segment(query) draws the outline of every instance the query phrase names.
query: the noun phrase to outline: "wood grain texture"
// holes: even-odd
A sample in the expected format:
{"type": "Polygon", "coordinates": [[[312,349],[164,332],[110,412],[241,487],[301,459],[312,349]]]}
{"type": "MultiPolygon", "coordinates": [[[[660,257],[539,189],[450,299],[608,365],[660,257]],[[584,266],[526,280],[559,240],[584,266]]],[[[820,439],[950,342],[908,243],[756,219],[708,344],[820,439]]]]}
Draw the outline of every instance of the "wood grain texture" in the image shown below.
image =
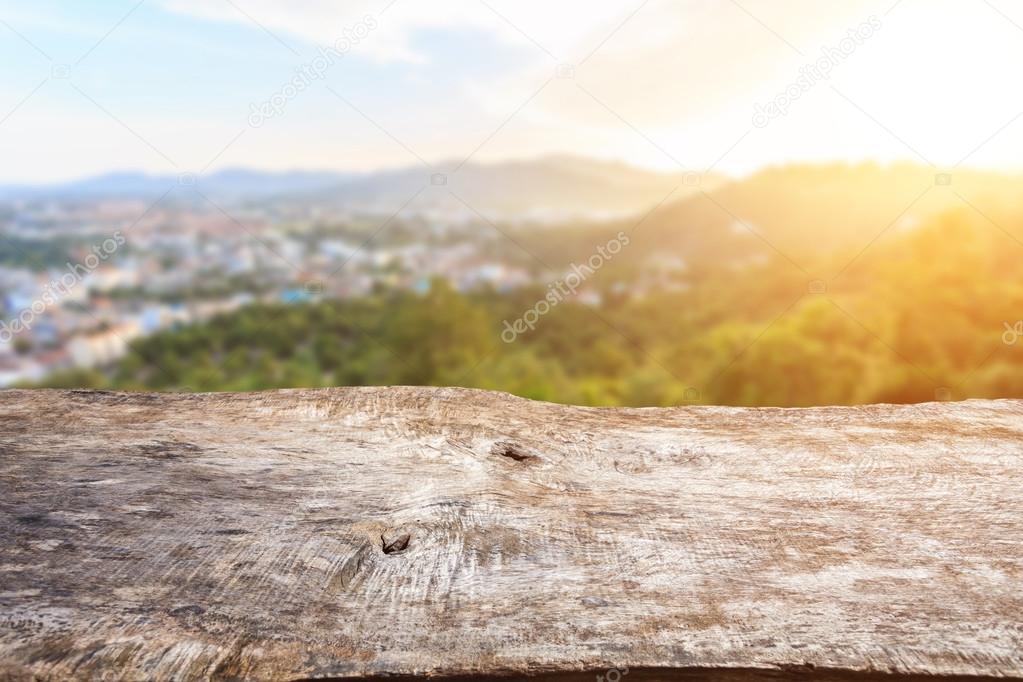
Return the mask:
{"type": "Polygon", "coordinates": [[[892,674],[1023,678],[1023,402],[1007,401],[795,410],[718,408],[589,409],[532,402],[502,394],[460,389],[355,388],[246,394],[169,395],[71,391],[0,391],[0,676],[15,680],[298,679],[317,677],[543,675],[566,680],[717,679],[867,679],[892,674]]]}

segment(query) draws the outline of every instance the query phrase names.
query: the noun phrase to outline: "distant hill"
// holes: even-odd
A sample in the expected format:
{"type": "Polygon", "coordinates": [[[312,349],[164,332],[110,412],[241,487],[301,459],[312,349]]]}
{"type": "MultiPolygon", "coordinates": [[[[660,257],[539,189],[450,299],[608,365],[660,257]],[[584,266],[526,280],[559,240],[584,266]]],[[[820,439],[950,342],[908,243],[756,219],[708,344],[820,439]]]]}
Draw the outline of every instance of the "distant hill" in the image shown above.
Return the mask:
{"type": "Polygon", "coordinates": [[[750,176],[666,205],[645,220],[638,234],[648,240],[651,248],[664,249],[673,247],[710,254],[718,247],[735,248],[736,234],[765,253],[775,249],[793,258],[830,254],[840,258],[853,256],[879,235],[909,230],[929,218],[952,209],[968,208],[964,198],[990,217],[1017,215],[1023,206],[1023,176],[964,170],[951,173],[951,185],[939,184],[935,169],[914,164],[868,165],[797,165],[767,169],[750,176]]]}
{"type": "Polygon", "coordinates": [[[415,207],[466,212],[465,204],[487,216],[523,219],[608,218],[631,214],[663,200],[674,188],[678,188],[675,196],[684,196],[692,190],[684,184],[683,173],[658,173],[620,163],[565,156],[555,156],[531,160],[485,164],[446,162],[429,169],[420,167],[377,173],[340,184],[329,191],[328,198],[343,205],[396,209],[425,186],[426,190],[416,199],[415,207]],[[444,179],[434,179],[434,174],[442,174],[444,179]]]}
{"type": "Polygon", "coordinates": [[[626,229],[632,236],[632,244],[621,259],[641,261],[651,254],[677,254],[695,268],[746,263],[749,259],[782,256],[813,270],[813,265],[821,265],[820,277],[834,275],[876,238],[909,231],[937,215],[953,210],[974,211],[964,199],[999,225],[990,225],[990,230],[1004,229],[1023,241],[1023,227],[1017,220],[1023,213],[1023,176],[968,170],[951,172],[951,185],[938,180],[939,170],[909,163],[887,165],[865,164],[794,165],[766,169],[745,178],[724,182],[674,198],[651,213],[648,206],[628,217],[600,224],[576,222],[522,236],[533,251],[554,262],[570,262],[589,257],[598,238],[626,229]]]}
{"type": "MultiPolygon", "coordinates": [[[[688,190],[681,173],[657,173],[620,163],[557,155],[533,160],[486,164],[448,162],[429,168],[423,166],[361,174],[295,171],[273,172],[239,169],[222,170],[196,179],[196,187],[206,195],[243,200],[287,199],[323,202],[353,209],[394,211],[425,187],[411,210],[469,211],[459,198],[476,210],[495,214],[494,218],[607,217],[634,213],[662,200],[675,187],[680,188],[675,196],[684,196],[688,190]]],[[[0,187],[0,199],[53,197],[82,199],[122,197],[157,196],[178,185],[178,176],[119,172],[62,184],[33,187],[0,187]]],[[[188,188],[182,187],[177,196],[187,196],[188,188]]]]}

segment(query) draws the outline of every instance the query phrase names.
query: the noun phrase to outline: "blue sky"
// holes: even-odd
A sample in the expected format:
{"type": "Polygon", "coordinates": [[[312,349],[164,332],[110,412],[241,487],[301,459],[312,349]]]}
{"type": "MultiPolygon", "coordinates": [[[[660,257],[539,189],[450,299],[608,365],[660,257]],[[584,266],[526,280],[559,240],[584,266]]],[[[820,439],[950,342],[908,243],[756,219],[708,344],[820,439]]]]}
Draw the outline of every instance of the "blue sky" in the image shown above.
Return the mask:
{"type": "Polygon", "coordinates": [[[0,183],[47,182],[125,168],[174,173],[232,166],[364,170],[466,159],[486,161],[562,153],[621,159],[648,167],[739,173],[786,161],[909,159],[946,167],[966,158],[970,165],[1016,169],[1023,136],[1023,93],[1006,78],[1023,64],[1023,10],[1004,0],[902,0],[851,0],[838,6],[806,0],[642,0],[606,2],[516,0],[354,1],[300,0],[107,0],[85,3],[66,0],[0,1],[0,183]],[[818,55],[873,16],[881,29],[843,60],[828,81],[816,85],[764,130],[750,125],[754,108],[783,92],[818,55]],[[377,25],[321,80],[289,100],[281,114],[257,129],[248,125],[249,108],[271,97],[324,46],[369,15],[377,25]]]}
{"type": "MultiPolygon", "coordinates": [[[[0,128],[0,148],[11,146],[19,152],[5,152],[0,178],[6,182],[48,180],[121,167],[160,171],[173,169],[148,143],[174,161],[183,170],[193,170],[205,158],[210,159],[242,130],[250,140],[238,140],[242,155],[233,162],[226,151],[220,166],[362,168],[411,164],[418,161],[324,87],[328,84],[375,120],[387,120],[388,133],[431,123],[441,130],[452,111],[459,114],[461,90],[469,80],[511,72],[530,51],[525,46],[492,42],[482,31],[463,28],[426,27],[409,36],[409,44],[430,58],[418,64],[361,54],[356,46],[328,70],[325,77],[287,103],[286,112],[256,131],[246,126],[250,107],[279,92],[300,66],[309,63],[324,42],[278,28],[264,30],[254,22],[213,20],[170,10],[156,2],[96,2],[88,4],[48,0],[37,3],[6,3],[1,11],[0,61],[5,64],[0,116],[13,112],[0,128]],[[314,154],[315,147],[334,149],[338,153],[314,154]],[[298,52],[283,47],[267,30],[298,52]]],[[[462,154],[464,149],[452,147],[451,156],[462,154]]],[[[353,26],[362,16],[338,26],[353,26]]]]}

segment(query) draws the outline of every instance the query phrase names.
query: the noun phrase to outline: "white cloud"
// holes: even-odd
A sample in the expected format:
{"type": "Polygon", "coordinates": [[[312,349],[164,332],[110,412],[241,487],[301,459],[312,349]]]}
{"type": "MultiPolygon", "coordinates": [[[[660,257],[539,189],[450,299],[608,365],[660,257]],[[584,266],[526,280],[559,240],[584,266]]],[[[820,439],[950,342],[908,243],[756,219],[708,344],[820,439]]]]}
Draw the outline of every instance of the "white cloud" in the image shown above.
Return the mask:
{"type": "MultiPolygon", "coordinates": [[[[618,0],[598,3],[570,0],[555,3],[535,1],[513,2],[506,0],[438,0],[427,3],[415,0],[352,0],[342,3],[325,0],[214,0],[162,0],[164,9],[209,20],[252,24],[257,22],[287,40],[296,38],[316,44],[331,43],[343,28],[370,14],[381,18],[382,30],[366,48],[366,54],[382,59],[420,61],[427,56],[417,52],[414,46],[416,33],[431,29],[482,31],[510,44],[539,44],[565,61],[585,46],[585,40],[636,9],[637,2],[618,0]]],[[[537,47],[538,56],[548,57],[537,47]]]]}

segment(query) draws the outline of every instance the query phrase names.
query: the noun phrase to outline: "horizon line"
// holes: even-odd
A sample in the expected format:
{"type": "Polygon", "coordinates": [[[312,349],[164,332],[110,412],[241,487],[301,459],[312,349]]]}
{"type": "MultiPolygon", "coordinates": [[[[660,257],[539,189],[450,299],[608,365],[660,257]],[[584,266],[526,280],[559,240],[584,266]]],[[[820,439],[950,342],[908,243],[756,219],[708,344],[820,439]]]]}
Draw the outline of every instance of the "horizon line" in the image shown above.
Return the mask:
{"type": "MultiPolygon", "coordinates": [[[[636,163],[619,158],[607,158],[569,153],[550,153],[526,157],[511,157],[501,160],[460,162],[451,158],[428,165],[423,172],[444,172],[451,176],[464,166],[482,168],[567,161],[609,166],[618,165],[632,171],[667,177],[674,176],[681,177],[691,173],[719,178],[728,181],[741,181],[772,170],[801,168],[806,169],[842,167],[851,168],[873,166],[883,169],[893,169],[901,167],[927,168],[928,164],[908,158],[885,160],[871,158],[822,160],[791,160],[766,163],[746,173],[730,173],[713,169],[706,171],[679,168],[675,170],[636,163]]],[[[197,173],[166,173],[136,168],[117,168],[68,178],[26,182],[10,182],[0,180],[0,191],[53,189],[116,176],[132,176],[139,179],[155,180],[190,175],[197,179],[235,172],[275,176],[294,174],[314,174],[350,176],[353,180],[409,171],[424,164],[403,164],[362,170],[354,169],[293,166],[284,168],[234,165],[197,173]]],[[[948,167],[932,165],[936,173],[951,169],[961,172],[993,174],[1009,177],[1023,175],[1023,166],[1011,169],[985,166],[948,167]]]]}

